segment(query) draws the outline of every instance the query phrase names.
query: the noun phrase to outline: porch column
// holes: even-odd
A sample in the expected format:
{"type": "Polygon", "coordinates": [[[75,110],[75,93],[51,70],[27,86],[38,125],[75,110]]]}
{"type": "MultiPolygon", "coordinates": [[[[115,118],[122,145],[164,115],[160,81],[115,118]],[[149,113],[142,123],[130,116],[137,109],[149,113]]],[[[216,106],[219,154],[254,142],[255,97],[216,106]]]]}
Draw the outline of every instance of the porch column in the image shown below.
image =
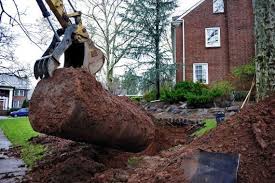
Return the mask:
{"type": "Polygon", "coordinates": [[[12,103],[13,99],[12,101],[13,97],[13,89],[10,89],[9,92],[9,96],[8,105],[8,109],[11,109],[12,107],[12,103]]]}

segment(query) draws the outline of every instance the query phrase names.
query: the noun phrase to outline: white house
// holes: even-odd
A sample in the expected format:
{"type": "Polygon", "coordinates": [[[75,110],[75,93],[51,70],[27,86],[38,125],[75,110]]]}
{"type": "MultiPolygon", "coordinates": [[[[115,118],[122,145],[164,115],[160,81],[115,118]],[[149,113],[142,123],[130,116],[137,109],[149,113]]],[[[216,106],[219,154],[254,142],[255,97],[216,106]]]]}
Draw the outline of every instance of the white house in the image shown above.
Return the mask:
{"type": "Polygon", "coordinates": [[[26,77],[24,78],[20,78],[13,75],[5,74],[0,74],[0,110],[7,110],[13,108],[21,108],[22,104],[25,99],[29,99],[30,83],[28,78],[26,77]]]}

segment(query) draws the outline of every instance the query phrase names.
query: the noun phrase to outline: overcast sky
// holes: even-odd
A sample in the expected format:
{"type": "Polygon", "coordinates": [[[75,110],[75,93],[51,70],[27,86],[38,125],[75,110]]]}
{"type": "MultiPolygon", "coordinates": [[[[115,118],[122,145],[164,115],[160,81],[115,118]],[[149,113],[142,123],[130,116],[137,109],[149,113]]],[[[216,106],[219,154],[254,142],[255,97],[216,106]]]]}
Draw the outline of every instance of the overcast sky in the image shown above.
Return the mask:
{"type": "MultiPolygon", "coordinates": [[[[40,58],[43,53],[45,48],[41,49],[40,49],[29,40],[28,40],[21,30],[19,36],[20,37],[17,41],[16,56],[17,56],[19,61],[23,63],[30,64],[32,68],[32,65],[33,67],[35,61],[40,58]]],[[[22,22],[27,25],[34,24],[37,20],[41,19],[42,15],[39,8],[38,7],[35,0],[28,0],[23,1],[19,0],[18,4],[20,11],[25,10],[25,16],[22,16],[22,22]]],[[[178,0],[178,7],[173,15],[179,15],[198,2],[200,0],[178,0]]]]}

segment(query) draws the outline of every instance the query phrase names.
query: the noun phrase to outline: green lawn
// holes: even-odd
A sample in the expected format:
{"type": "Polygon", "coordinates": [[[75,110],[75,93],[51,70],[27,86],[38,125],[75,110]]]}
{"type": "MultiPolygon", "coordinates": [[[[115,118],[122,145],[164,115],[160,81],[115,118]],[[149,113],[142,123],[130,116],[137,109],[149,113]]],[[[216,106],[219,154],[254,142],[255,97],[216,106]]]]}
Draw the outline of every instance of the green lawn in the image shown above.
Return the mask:
{"type": "Polygon", "coordinates": [[[190,136],[193,136],[200,137],[207,133],[213,129],[217,127],[217,123],[215,119],[207,119],[203,121],[204,123],[204,127],[203,127],[199,129],[190,136]]]}
{"type": "Polygon", "coordinates": [[[26,164],[30,167],[32,167],[37,160],[41,159],[45,151],[45,147],[41,145],[33,144],[29,143],[28,140],[29,139],[38,135],[38,133],[34,131],[33,130],[29,122],[29,119],[25,117],[26,118],[13,118],[2,120],[0,120],[0,127],[3,131],[4,133],[14,146],[19,146],[21,149],[21,154],[22,158],[26,164]]]}

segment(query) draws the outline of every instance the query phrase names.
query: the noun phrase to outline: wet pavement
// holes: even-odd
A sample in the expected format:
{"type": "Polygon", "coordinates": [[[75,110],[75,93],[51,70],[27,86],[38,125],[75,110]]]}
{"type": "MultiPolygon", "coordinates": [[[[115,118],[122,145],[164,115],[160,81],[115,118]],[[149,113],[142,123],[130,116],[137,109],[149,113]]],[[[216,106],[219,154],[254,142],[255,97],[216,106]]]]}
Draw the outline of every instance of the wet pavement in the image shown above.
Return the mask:
{"type": "Polygon", "coordinates": [[[27,170],[27,169],[24,163],[21,159],[16,158],[7,156],[7,152],[11,146],[11,145],[10,141],[6,138],[1,129],[0,130],[0,182],[3,183],[12,183],[21,182],[21,181],[27,170]]]}

